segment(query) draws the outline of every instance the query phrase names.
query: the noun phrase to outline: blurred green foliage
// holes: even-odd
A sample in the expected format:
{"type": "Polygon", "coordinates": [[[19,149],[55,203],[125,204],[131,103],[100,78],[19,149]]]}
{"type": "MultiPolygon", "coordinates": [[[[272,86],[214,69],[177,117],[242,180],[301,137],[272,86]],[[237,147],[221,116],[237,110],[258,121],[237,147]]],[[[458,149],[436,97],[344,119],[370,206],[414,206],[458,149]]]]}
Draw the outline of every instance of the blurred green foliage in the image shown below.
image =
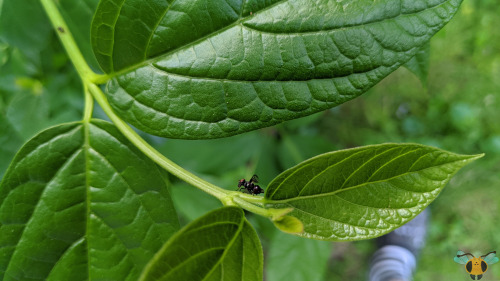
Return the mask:
{"type": "Polygon", "coordinates": [[[0,36],[0,168],[0,178],[4,173],[7,167],[17,150],[30,138],[40,131],[48,127],[65,122],[73,121],[81,119],[83,108],[83,102],[82,91],[78,77],[54,34],[50,34],[46,39],[50,42],[35,52],[32,50],[28,55],[20,48],[7,44],[4,36],[0,36]]]}
{"type": "MultiPolygon", "coordinates": [[[[426,86],[409,70],[401,68],[359,98],[333,109],[275,127],[228,138],[206,141],[168,140],[146,136],[160,151],[180,165],[222,187],[236,190],[238,180],[258,174],[263,188],[280,172],[308,158],[324,152],[361,145],[389,142],[417,142],[464,154],[487,153],[485,157],[462,171],[451,181],[431,207],[432,217],[427,244],[421,255],[415,280],[466,280],[467,275],[461,266],[453,262],[453,257],[458,249],[480,255],[493,250],[500,251],[500,228],[494,222],[499,220],[500,190],[500,113],[500,28],[500,7],[496,0],[470,1],[466,0],[453,20],[431,40],[429,73],[426,86]]],[[[39,18],[41,31],[29,43],[13,40],[11,34],[2,32],[0,20],[0,178],[15,153],[27,139],[48,126],[81,119],[83,102],[81,85],[54,33],[48,32],[44,15],[40,13],[39,18]]],[[[261,237],[264,249],[266,271],[269,281],[280,281],[271,278],[295,266],[300,274],[312,270],[320,273],[316,280],[365,280],[370,256],[375,249],[373,241],[334,244],[329,255],[325,254],[324,247],[305,239],[279,239],[279,234],[271,223],[265,219],[249,214],[249,218],[261,237]],[[299,258],[286,260],[286,268],[280,267],[282,256],[276,243],[282,244],[283,249],[301,248],[328,261],[313,263],[302,271],[299,258]]],[[[217,200],[173,178],[172,193],[178,211],[184,224],[221,205],[217,200]]],[[[493,265],[482,280],[500,279],[500,267],[493,265]]]]}

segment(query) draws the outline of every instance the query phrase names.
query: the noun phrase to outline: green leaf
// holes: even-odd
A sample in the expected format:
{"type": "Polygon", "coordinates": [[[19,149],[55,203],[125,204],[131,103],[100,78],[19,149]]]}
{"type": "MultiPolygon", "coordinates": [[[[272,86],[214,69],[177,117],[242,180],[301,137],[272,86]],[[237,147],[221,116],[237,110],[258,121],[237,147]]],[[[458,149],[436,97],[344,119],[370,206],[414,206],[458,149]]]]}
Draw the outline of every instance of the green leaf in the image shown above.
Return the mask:
{"type": "Polygon", "coordinates": [[[267,280],[278,281],[312,281],[323,280],[327,267],[328,258],[332,250],[331,243],[329,242],[306,239],[279,232],[273,237],[272,243],[267,254],[266,273],[267,280]]]}
{"type": "MultiPolygon", "coordinates": [[[[253,165],[255,165],[254,173],[259,176],[259,180],[262,185],[269,182],[277,176],[283,169],[280,169],[278,165],[278,160],[276,157],[276,152],[278,149],[277,143],[274,138],[266,137],[261,138],[261,145],[259,153],[254,155],[254,161],[250,162],[253,165]]],[[[252,175],[247,175],[250,177],[252,175]]]]}
{"type": "Polygon", "coordinates": [[[136,280],[145,266],[158,250],[179,227],[166,184],[157,166],[123,137],[113,125],[101,121],[94,121],[89,124],[75,123],[60,125],[44,131],[25,144],[15,157],[0,186],[0,279],[5,280],[136,280]]]}
{"type": "Polygon", "coordinates": [[[4,115],[0,111],[0,132],[2,132],[0,135],[0,181],[8,165],[14,156],[17,151],[21,146],[23,140],[17,133],[13,126],[4,115]]]}
{"type": "Polygon", "coordinates": [[[402,225],[414,217],[436,198],[445,185],[458,170],[483,155],[460,155],[427,146],[415,144],[382,144],[338,151],[320,155],[303,162],[279,175],[268,186],[265,194],[266,208],[294,208],[287,216],[297,217],[304,225],[304,231],[299,236],[316,239],[337,241],[367,239],[382,235],[402,225]]]}
{"type": "Polygon", "coordinates": [[[42,129],[47,127],[49,120],[49,106],[47,93],[43,94],[41,87],[39,93],[35,93],[27,91],[19,91],[10,102],[7,108],[6,117],[19,136],[26,140],[34,135],[42,129]]]}
{"type": "Polygon", "coordinates": [[[299,234],[303,232],[304,228],[303,224],[300,220],[295,217],[289,216],[284,216],[274,220],[273,222],[276,227],[277,228],[284,232],[294,234],[299,234]]]}
{"type": "Polygon", "coordinates": [[[256,133],[248,134],[221,139],[209,140],[202,140],[190,141],[169,139],[157,149],[163,154],[173,161],[185,168],[199,173],[214,174],[220,174],[225,171],[231,170],[248,162],[252,156],[256,155],[262,145],[261,135],[256,133]],[[217,152],[217,157],[214,157],[214,152],[217,152]]]}
{"type": "Polygon", "coordinates": [[[418,77],[424,87],[428,86],[427,85],[427,80],[429,68],[430,48],[430,43],[425,43],[427,44],[423,45],[413,58],[412,58],[407,62],[403,65],[418,77]]]}
{"type": "Polygon", "coordinates": [[[334,145],[328,140],[324,136],[316,135],[291,135],[284,135],[281,140],[278,150],[279,161],[282,167],[287,168],[291,167],[307,159],[316,155],[330,151],[334,149],[334,145]]]}
{"type": "Polygon", "coordinates": [[[52,29],[39,0],[26,0],[22,1],[12,0],[4,0],[3,3],[0,16],[0,38],[9,44],[20,49],[23,53],[37,68],[41,68],[40,52],[46,48],[50,42],[52,29]]]}
{"type": "Polygon", "coordinates": [[[110,104],[121,117],[143,131],[160,136],[191,139],[224,137],[249,131],[312,114],[343,103],[360,95],[411,58],[456,12],[462,0],[406,1],[385,0],[381,1],[357,0],[347,3],[336,1],[283,0],[266,1],[218,0],[168,1],[101,0],[94,18],[91,32],[93,49],[102,68],[112,79],[107,83],[106,91],[110,104]]]}
{"type": "Polygon", "coordinates": [[[220,208],[220,201],[199,189],[193,187],[188,184],[183,182],[179,182],[172,185],[171,190],[172,197],[174,204],[175,208],[182,220],[183,217],[185,221],[190,222],[204,215],[210,211],[220,208]],[[195,200],[196,204],[192,204],[195,200]]]}
{"type": "Polygon", "coordinates": [[[255,231],[245,218],[243,210],[236,207],[224,207],[211,212],[193,222],[185,227],[171,238],[156,255],[141,276],[140,280],[156,280],[169,281],[188,280],[192,281],[203,280],[223,281],[246,280],[251,281],[262,280],[263,268],[263,254],[259,239],[255,231]]]}

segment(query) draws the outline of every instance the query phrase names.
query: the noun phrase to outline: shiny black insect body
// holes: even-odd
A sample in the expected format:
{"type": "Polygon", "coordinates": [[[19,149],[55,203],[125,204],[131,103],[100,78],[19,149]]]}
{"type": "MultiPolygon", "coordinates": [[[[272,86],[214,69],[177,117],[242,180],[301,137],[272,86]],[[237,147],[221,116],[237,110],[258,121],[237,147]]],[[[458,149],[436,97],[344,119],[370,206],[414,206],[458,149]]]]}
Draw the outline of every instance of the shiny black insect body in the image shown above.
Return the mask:
{"type": "Polygon", "coordinates": [[[249,193],[253,195],[256,195],[264,192],[264,191],[260,186],[255,184],[256,183],[258,183],[258,177],[257,175],[253,175],[251,179],[248,181],[247,181],[244,179],[239,180],[238,185],[238,190],[240,190],[244,189],[249,193]]]}

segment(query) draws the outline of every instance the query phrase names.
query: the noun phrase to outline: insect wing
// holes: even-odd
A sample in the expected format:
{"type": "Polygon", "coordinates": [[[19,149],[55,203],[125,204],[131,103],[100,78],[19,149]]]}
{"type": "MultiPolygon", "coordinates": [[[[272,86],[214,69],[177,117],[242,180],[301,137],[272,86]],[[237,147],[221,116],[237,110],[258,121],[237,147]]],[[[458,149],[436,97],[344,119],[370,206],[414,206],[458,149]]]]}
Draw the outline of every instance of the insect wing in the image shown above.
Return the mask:
{"type": "Polygon", "coordinates": [[[487,254],[483,256],[482,256],[484,261],[488,264],[490,264],[490,265],[498,262],[500,258],[496,257],[496,252],[491,252],[487,254]]]}
{"type": "Polygon", "coordinates": [[[249,182],[252,183],[258,183],[259,179],[257,175],[255,173],[250,180],[249,182]]]}
{"type": "Polygon", "coordinates": [[[454,256],[454,261],[457,263],[462,264],[466,264],[469,260],[469,258],[466,254],[465,256],[465,252],[461,251],[457,251],[457,253],[455,257],[454,256]]]}

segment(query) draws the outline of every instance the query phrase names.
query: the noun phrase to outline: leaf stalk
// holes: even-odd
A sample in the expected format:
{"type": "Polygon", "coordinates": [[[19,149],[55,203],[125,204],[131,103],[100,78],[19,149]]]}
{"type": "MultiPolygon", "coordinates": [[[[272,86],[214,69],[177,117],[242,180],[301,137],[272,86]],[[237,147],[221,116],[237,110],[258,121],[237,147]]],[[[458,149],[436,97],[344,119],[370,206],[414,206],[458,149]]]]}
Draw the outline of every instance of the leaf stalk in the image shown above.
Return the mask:
{"type": "Polygon", "coordinates": [[[85,105],[83,121],[85,123],[89,123],[92,117],[94,101],[93,102],[93,98],[90,92],[89,91],[87,84],[84,84],[85,101],[85,105]]]}
{"type": "Polygon", "coordinates": [[[155,149],[141,137],[127,124],[119,117],[114,112],[108,102],[104,94],[98,86],[90,82],[88,85],[90,91],[103,110],[123,135],[148,157],[175,176],[217,198],[223,203],[227,201],[226,197],[230,191],[225,190],[206,181],[189,172],[176,164],[174,162],[167,158],[155,149]]]}
{"type": "Polygon", "coordinates": [[[90,69],[76,43],[67,25],[53,0],[41,0],[41,4],[42,4],[65,49],[70,59],[74,65],[79,75],[84,82],[90,81],[99,84],[105,83],[110,78],[106,75],[97,74],[90,69]]]}
{"type": "Polygon", "coordinates": [[[225,190],[206,181],[189,172],[176,164],[152,147],[118,116],[114,112],[111,107],[104,94],[98,85],[106,82],[111,78],[107,75],[97,74],[89,67],[75,41],[54,0],[40,0],[68,55],[71,61],[75,67],[84,85],[85,99],[85,106],[83,122],[90,123],[92,116],[94,99],[97,101],[103,110],[123,135],[148,157],[160,166],[175,176],[217,198],[225,205],[237,205],[249,211],[268,217],[272,216],[270,211],[256,205],[263,205],[263,201],[262,197],[256,197],[232,191],[225,190]]]}
{"type": "Polygon", "coordinates": [[[253,213],[269,218],[273,216],[270,210],[260,207],[247,201],[243,199],[238,196],[234,196],[233,199],[236,204],[242,208],[253,213]]]}

